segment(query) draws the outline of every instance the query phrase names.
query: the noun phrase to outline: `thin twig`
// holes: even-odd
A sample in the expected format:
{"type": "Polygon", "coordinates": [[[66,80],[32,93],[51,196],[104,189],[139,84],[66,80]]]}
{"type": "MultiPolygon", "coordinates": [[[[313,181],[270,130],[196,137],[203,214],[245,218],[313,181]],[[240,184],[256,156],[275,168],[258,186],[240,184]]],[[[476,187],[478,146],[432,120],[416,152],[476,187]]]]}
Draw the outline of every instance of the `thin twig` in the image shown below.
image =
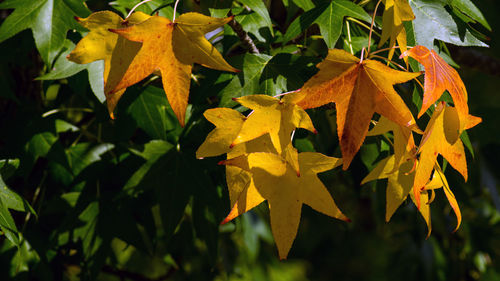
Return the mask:
{"type": "Polygon", "coordinates": [[[370,28],[369,36],[368,41],[367,56],[368,56],[370,52],[371,40],[375,18],[377,11],[378,7],[382,0],[379,0],[376,5],[375,9],[373,13],[372,20],[370,28]]]}
{"type": "Polygon", "coordinates": [[[142,1],[135,5],[129,12],[125,19],[125,20],[128,19],[135,10],[136,9],[140,6],[148,2],[153,1],[151,0],[145,0],[143,1],[142,1]]]}

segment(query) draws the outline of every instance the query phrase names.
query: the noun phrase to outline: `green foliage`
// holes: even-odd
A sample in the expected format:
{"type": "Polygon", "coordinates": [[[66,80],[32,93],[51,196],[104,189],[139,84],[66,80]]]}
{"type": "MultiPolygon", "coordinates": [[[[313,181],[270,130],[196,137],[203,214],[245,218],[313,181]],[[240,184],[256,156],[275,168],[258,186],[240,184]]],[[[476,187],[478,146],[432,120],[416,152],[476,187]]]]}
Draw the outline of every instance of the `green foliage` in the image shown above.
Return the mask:
{"type": "MultiPolygon", "coordinates": [[[[118,104],[115,121],[110,119],[104,102],[102,61],[80,66],[65,58],[86,32],[72,17],[85,17],[98,10],[113,10],[125,16],[139,1],[131,0],[4,0],[0,6],[0,150],[0,280],[223,280],[496,280],[500,278],[500,208],[498,164],[500,141],[497,136],[500,106],[498,78],[474,70],[463,60],[456,60],[470,94],[469,100],[471,112],[482,117],[483,123],[460,137],[475,160],[469,162],[469,182],[463,183],[458,175],[451,173],[448,178],[463,212],[463,226],[455,233],[451,233],[456,221],[443,196],[437,196],[432,215],[434,234],[426,240],[426,227],[413,205],[405,203],[387,225],[384,220],[386,182],[380,181],[360,188],[359,183],[378,161],[388,155],[391,135],[369,137],[348,172],[325,172],[319,176],[343,211],[354,221],[347,226],[303,207],[302,223],[288,262],[279,262],[269,226],[266,206],[261,205],[233,222],[219,225],[230,209],[224,167],[216,165],[222,158],[197,160],[194,153],[213,127],[202,115],[206,109],[221,106],[242,110],[231,98],[254,94],[276,95],[298,89],[317,72],[315,66],[326,54],[329,48],[341,48],[359,56],[368,43],[369,28],[376,1],[249,0],[229,1],[180,1],[177,13],[194,11],[213,16],[226,16],[229,10],[260,51],[253,54],[228,25],[208,38],[229,63],[242,71],[235,74],[194,66],[185,128],[180,126],[165,96],[160,79],[155,75],[128,89],[118,104]]],[[[405,26],[409,45],[420,44],[436,50],[450,63],[454,60],[453,46],[492,46],[491,51],[477,49],[483,56],[499,54],[499,33],[492,27],[499,26],[498,5],[492,1],[444,0],[409,0],[416,18],[405,26]]],[[[340,157],[334,111],[327,105],[309,112],[319,134],[315,136],[298,129],[293,143],[301,151],[315,151],[340,157]]],[[[174,10],[173,0],[154,0],[139,6],[138,11],[172,18],[174,10]]],[[[420,108],[422,92],[404,85],[396,86],[414,114],[420,108]]],[[[378,42],[382,20],[380,7],[375,20],[372,49],[378,42]]],[[[412,69],[419,70],[419,64],[410,59],[412,69]]]]}

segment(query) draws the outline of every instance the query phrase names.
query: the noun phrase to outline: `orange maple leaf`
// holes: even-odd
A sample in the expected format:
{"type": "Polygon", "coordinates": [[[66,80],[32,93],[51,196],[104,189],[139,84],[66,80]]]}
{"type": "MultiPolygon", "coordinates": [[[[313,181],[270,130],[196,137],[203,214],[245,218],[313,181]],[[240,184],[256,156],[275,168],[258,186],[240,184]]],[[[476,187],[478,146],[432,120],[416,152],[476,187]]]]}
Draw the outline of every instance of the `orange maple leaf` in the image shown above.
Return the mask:
{"type": "Polygon", "coordinates": [[[313,108],[332,102],[336,103],[337,115],[337,126],[341,149],[344,161],[342,169],[346,170],[365,139],[372,116],[376,112],[402,126],[411,127],[416,127],[415,121],[410,111],[399,95],[394,91],[393,84],[402,83],[417,77],[421,74],[398,71],[390,68],[375,60],[365,60],[361,62],[358,58],[342,50],[332,49],[324,61],[318,64],[319,72],[304,84],[303,88],[298,92],[293,94],[293,100],[304,109],[313,108]]]}
{"type": "Polygon", "coordinates": [[[154,16],[139,24],[121,29],[109,29],[113,32],[117,33],[129,40],[142,43],[142,47],[132,61],[118,84],[106,94],[113,94],[142,80],[154,71],[159,70],[162,76],[162,83],[169,102],[182,127],[185,121],[185,113],[188,102],[192,64],[197,63],[213,69],[236,72],[237,70],[229,65],[218,51],[205,39],[204,34],[217,28],[232,20],[232,17],[222,19],[214,18],[195,13],[187,13],[178,17],[176,21],[172,22],[164,17],[154,16]]]}
{"type": "MultiPolygon", "coordinates": [[[[455,129],[458,125],[459,121],[458,116],[457,109],[453,107],[447,106],[442,101],[436,108],[427,126],[418,150],[420,155],[419,162],[416,169],[414,184],[414,192],[418,202],[418,195],[428,182],[432,171],[434,169],[438,154],[441,154],[450,164],[457,171],[464,177],[467,182],[467,164],[463,145],[455,129]]],[[[471,128],[481,122],[481,118],[470,115],[469,114],[465,124],[465,129],[471,128]]]]}
{"type": "Polygon", "coordinates": [[[415,59],[423,65],[425,69],[424,90],[422,106],[418,115],[419,119],[427,110],[427,109],[439,99],[446,89],[449,91],[459,115],[460,123],[457,129],[460,133],[465,129],[465,125],[469,116],[469,112],[467,102],[467,92],[464,84],[456,70],[447,64],[434,50],[430,50],[423,46],[418,45],[403,53],[400,57],[405,57],[409,56],[415,59]]]}

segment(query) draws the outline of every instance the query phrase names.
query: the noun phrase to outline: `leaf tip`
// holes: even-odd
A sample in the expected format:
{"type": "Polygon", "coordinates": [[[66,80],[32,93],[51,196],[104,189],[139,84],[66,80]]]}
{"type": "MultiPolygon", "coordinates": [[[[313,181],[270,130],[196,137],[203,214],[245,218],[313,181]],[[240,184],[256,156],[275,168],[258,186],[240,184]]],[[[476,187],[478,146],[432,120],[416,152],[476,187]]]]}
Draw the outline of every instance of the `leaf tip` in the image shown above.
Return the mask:
{"type": "Polygon", "coordinates": [[[222,160],[217,163],[219,165],[226,165],[227,161],[228,160],[222,160]]]}
{"type": "Polygon", "coordinates": [[[225,224],[232,220],[233,219],[229,216],[228,216],[222,220],[220,224],[220,225],[224,225],[225,224]]]}
{"type": "Polygon", "coordinates": [[[79,22],[83,19],[77,16],[72,17],[77,21],[79,22]]]}

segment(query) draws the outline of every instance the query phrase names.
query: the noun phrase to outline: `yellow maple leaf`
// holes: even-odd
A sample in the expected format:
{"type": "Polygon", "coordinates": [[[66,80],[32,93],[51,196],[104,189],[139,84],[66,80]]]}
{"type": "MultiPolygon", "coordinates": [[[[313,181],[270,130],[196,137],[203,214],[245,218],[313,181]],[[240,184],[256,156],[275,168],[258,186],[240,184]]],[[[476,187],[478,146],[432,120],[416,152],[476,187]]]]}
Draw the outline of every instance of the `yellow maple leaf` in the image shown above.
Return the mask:
{"type": "Polygon", "coordinates": [[[204,38],[204,33],[215,29],[230,21],[233,17],[221,19],[209,17],[196,13],[187,13],[182,15],[174,22],[159,16],[154,16],[139,24],[119,29],[109,29],[131,41],[142,43],[141,49],[133,59],[124,75],[114,88],[108,91],[110,95],[128,87],[142,80],[154,71],[159,70],[162,76],[162,83],[169,102],[181,125],[184,125],[189,93],[192,63],[197,63],[214,69],[234,72],[238,70],[229,65],[218,51],[204,38]]]}
{"type": "MultiPolygon", "coordinates": [[[[434,168],[434,172],[431,181],[425,186],[425,190],[432,190],[442,188],[457,218],[457,223],[456,227],[454,231],[458,230],[459,226],[460,226],[462,217],[461,218],[461,213],[459,208],[458,203],[454,195],[440,166],[436,163],[434,168]]],[[[423,204],[426,203],[424,199],[423,204]]],[[[427,193],[421,193],[422,195],[427,193]]]]}
{"type": "MultiPolygon", "coordinates": [[[[412,191],[415,173],[413,170],[414,163],[413,159],[402,162],[396,166],[398,170],[394,170],[396,159],[395,155],[392,155],[380,161],[374,169],[362,180],[361,184],[364,184],[370,181],[387,178],[388,180],[386,192],[386,222],[388,222],[397,209],[406,199],[409,193],[411,196],[412,201],[416,204],[416,199],[412,191]]],[[[428,203],[429,200],[427,192],[419,194],[420,200],[423,204],[418,209],[420,213],[426,222],[429,236],[432,230],[430,211],[430,207],[428,203]]]]}
{"type": "MultiPolygon", "coordinates": [[[[412,21],[415,17],[411,8],[407,0],[383,0],[385,7],[383,15],[383,27],[381,37],[379,44],[379,49],[390,37],[389,47],[392,48],[397,40],[401,52],[405,52],[407,49],[406,36],[406,32],[403,25],[403,21],[412,21]]],[[[388,57],[389,61],[392,57],[395,49],[390,49],[388,57]]]]}
{"type": "Polygon", "coordinates": [[[217,156],[231,151],[230,146],[240,131],[243,124],[246,118],[243,114],[233,109],[227,108],[215,108],[206,110],[203,115],[210,122],[217,127],[207,135],[206,139],[198,149],[196,155],[197,159],[208,157],[217,156]]]}
{"type": "Polygon", "coordinates": [[[415,121],[410,111],[399,95],[394,91],[393,84],[402,83],[421,75],[419,73],[413,73],[398,71],[390,68],[375,60],[365,60],[361,62],[358,58],[345,51],[335,49],[330,50],[325,60],[318,64],[319,72],[304,84],[300,91],[291,95],[290,99],[298,105],[305,109],[318,107],[328,103],[335,102],[337,111],[337,128],[342,154],[344,161],[342,169],[346,170],[365,139],[372,116],[375,112],[402,126],[416,128],[415,121]]]}
{"type": "MultiPolygon", "coordinates": [[[[441,154],[450,164],[457,171],[464,177],[467,182],[467,166],[464,148],[462,142],[457,135],[457,130],[459,121],[457,109],[453,107],[446,106],[442,101],[436,108],[427,126],[421,141],[418,151],[420,155],[418,164],[416,168],[416,172],[414,184],[414,191],[418,201],[418,194],[426,185],[435,166],[438,154],[441,154]]],[[[481,118],[470,115],[465,125],[465,129],[471,128],[481,122],[481,118]]]]}
{"type": "MultiPolygon", "coordinates": [[[[67,59],[79,64],[85,64],[99,60],[104,60],[104,75],[105,94],[109,89],[113,89],[120,80],[131,62],[141,47],[140,43],[130,41],[109,31],[109,29],[116,28],[121,28],[139,23],[147,20],[150,16],[141,12],[135,12],[129,18],[125,20],[115,13],[108,11],[102,11],[91,14],[88,18],[76,18],[80,25],[90,30],[88,34],[78,43],[73,51],[68,55],[67,59]]],[[[110,114],[113,119],[113,111],[119,98],[123,95],[124,89],[113,94],[106,94],[107,106],[110,114]]]]}
{"type": "MultiPolygon", "coordinates": [[[[197,158],[216,156],[226,153],[228,159],[237,157],[246,153],[261,152],[277,153],[272,144],[268,133],[253,140],[236,145],[231,148],[229,147],[240,131],[242,126],[246,119],[244,115],[235,110],[227,108],[215,108],[206,110],[204,114],[206,119],[216,126],[214,130],[210,132],[206,139],[198,149],[196,153],[197,158]]],[[[233,207],[241,193],[253,184],[250,173],[240,168],[228,165],[226,168],[226,180],[228,187],[231,207],[233,207]]],[[[258,193],[249,195],[247,200],[241,199],[240,208],[243,207],[250,209],[261,203],[264,199],[258,193]]]]}
{"type": "MultiPolygon", "coordinates": [[[[274,153],[257,152],[243,155],[224,161],[223,164],[236,166],[250,173],[254,184],[250,186],[241,194],[231,212],[223,223],[227,222],[248,209],[238,210],[240,202],[244,204],[248,197],[257,194],[268,201],[271,220],[271,228],[277,245],[280,259],[286,258],[297,233],[300,220],[302,204],[308,205],[317,211],[332,217],[346,221],[350,221],[339,209],[328,191],[317,177],[317,173],[332,169],[340,165],[342,160],[317,153],[307,152],[301,153],[297,156],[301,172],[299,177],[295,170],[285,159],[274,153]]],[[[297,154],[296,150],[290,153],[297,154]]]]}
{"type": "Polygon", "coordinates": [[[238,135],[233,142],[232,146],[254,139],[265,134],[269,133],[272,142],[276,150],[280,154],[291,142],[291,132],[297,128],[303,128],[315,133],[316,131],[308,115],[302,108],[291,102],[287,95],[280,99],[269,96],[263,95],[252,95],[234,99],[242,105],[253,110],[244,123],[238,135]]]}
{"type": "Polygon", "coordinates": [[[381,116],[376,125],[366,134],[369,136],[381,135],[392,130],[394,142],[393,145],[395,161],[394,162],[394,171],[398,168],[401,162],[406,160],[405,156],[414,154],[416,148],[411,130],[407,127],[404,127],[397,124],[382,116],[381,116]]]}

